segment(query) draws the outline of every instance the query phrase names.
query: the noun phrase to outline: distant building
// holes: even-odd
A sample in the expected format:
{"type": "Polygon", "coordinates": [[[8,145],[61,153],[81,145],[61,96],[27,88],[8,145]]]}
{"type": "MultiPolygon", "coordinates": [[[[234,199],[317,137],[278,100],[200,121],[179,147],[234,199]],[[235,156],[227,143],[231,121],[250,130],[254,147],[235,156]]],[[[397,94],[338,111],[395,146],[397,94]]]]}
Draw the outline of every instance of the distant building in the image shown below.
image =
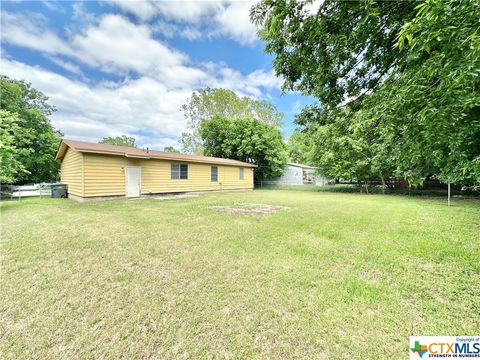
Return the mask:
{"type": "Polygon", "coordinates": [[[329,184],[334,183],[334,179],[329,179],[321,175],[315,174],[316,168],[311,166],[302,164],[294,163],[287,163],[284,168],[284,173],[281,177],[273,179],[266,181],[262,181],[263,184],[274,185],[315,185],[320,186],[329,184]]]}

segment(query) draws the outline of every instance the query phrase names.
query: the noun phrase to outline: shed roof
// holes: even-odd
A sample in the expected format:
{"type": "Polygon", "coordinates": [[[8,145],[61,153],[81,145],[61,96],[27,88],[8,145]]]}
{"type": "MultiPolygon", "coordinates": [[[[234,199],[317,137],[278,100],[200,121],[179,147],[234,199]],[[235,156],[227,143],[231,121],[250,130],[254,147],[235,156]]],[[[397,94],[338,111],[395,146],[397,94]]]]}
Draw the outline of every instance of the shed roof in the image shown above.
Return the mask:
{"type": "Polygon", "coordinates": [[[286,165],[292,166],[308,169],[315,169],[317,168],[308,165],[296,163],[289,163],[286,165]]]}
{"type": "Polygon", "coordinates": [[[250,167],[256,167],[256,165],[249,163],[236,160],[221,158],[194,155],[174,153],[145,149],[134,148],[130,147],[93,143],[81,141],[62,139],[56,155],[56,160],[62,160],[68,147],[69,147],[76,151],[80,152],[112,155],[129,157],[130,158],[153,159],[159,159],[213,164],[237,166],[250,167]]]}

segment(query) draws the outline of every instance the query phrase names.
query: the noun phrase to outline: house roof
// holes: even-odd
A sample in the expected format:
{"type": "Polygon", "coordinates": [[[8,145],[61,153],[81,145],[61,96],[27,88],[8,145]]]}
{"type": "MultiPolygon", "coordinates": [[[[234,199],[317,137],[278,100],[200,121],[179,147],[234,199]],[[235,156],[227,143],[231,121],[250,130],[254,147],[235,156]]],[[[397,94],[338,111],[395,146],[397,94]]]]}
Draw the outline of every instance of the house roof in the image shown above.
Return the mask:
{"type": "Polygon", "coordinates": [[[236,160],[221,158],[194,155],[174,153],[152,150],[113,145],[92,143],[81,141],[62,139],[56,155],[56,160],[62,160],[68,147],[69,147],[78,152],[124,156],[129,158],[152,159],[158,159],[179,161],[188,162],[206,163],[224,165],[250,167],[256,167],[256,165],[249,163],[236,160]]]}
{"type": "Polygon", "coordinates": [[[296,163],[289,163],[286,165],[292,166],[308,169],[315,169],[317,168],[308,165],[296,163]]]}

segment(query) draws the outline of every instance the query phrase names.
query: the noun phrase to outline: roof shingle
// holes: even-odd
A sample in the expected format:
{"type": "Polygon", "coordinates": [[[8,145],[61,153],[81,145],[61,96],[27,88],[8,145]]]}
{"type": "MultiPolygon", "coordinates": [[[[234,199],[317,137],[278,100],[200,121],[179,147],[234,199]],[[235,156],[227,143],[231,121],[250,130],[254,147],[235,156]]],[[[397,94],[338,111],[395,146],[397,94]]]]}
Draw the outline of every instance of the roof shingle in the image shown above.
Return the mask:
{"type": "Polygon", "coordinates": [[[83,152],[114,155],[134,158],[153,159],[159,159],[179,161],[207,163],[223,165],[241,166],[248,167],[256,167],[256,165],[242,161],[229,159],[204,156],[165,152],[153,150],[128,147],[105,144],[92,143],[81,141],[62,139],[61,143],[57,152],[56,159],[62,160],[66,150],[65,145],[77,151],[83,152]]]}

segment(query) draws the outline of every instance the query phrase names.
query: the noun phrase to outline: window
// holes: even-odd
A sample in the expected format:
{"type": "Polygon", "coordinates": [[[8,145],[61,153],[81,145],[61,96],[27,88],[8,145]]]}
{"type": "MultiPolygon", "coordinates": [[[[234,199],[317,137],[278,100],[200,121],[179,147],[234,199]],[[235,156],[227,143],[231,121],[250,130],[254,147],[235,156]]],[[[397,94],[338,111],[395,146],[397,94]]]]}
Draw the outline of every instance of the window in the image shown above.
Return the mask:
{"type": "Polygon", "coordinates": [[[211,169],[211,182],[217,182],[218,180],[218,167],[216,166],[212,166],[211,169]]]}
{"type": "Polygon", "coordinates": [[[244,180],[244,168],[240,168],[239,171],[239,178],[240,180],[244,180]]]}
{"type": "Polygon", "coordinates": [[[171,179],[188,179],[188,165],[186,164],[171,164],[171,179]]]}

